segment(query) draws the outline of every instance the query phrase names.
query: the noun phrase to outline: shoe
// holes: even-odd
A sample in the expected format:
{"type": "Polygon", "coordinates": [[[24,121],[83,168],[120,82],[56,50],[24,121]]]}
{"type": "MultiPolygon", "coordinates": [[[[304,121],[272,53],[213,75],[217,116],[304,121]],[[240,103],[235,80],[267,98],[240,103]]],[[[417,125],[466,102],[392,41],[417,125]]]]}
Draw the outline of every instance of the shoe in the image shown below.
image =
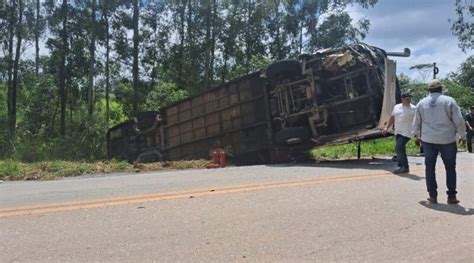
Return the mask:
{"type": "Polygon", "coordinates": [[[458,204],[460,201],[456,198],[455,194],[454,196],[448,196],[447,203],[450,204],[458,204]]]}
{"type": "Polygon", "coordinates": [[[409,173],[409,169],[407,168],[400,167],[393,171],[394,174],[402,174],[409,173]]]}
{"type": "Polygon", "coordinates": [[[431,196],[426,199],[430,202],[429,203],[435,204],[439,203],[437,201],[437,197],[433,196],[431,196]]]}

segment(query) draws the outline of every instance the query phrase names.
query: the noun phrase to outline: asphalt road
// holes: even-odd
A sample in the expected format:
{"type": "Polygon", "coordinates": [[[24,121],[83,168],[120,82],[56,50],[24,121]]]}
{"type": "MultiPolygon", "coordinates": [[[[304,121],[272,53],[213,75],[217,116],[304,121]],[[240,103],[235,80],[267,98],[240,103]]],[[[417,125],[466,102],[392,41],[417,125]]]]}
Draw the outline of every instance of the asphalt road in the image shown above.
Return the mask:
{"type": "Polygon", "coordinates": [[[409,157],[412,173],[401,176],[390,174],[395,165],[387,158],[353,161],[324,162],[315,164],[297,164],[239,167],[211,170],[195,170],[138,174],[120,174],[82,177],[43,182],[5,182],[0,185],[0,262],[61,261],[85,262],[98,261],[127,262],[310,262],[344,261],[359,262],[474,262],[474,154],[460,153],[458,159],[458,197],[462,202],[458,205],[447,205],[445,197],[445,174],[440,159],[437,166],[440,204],[426,204],[423,158],[409,157]]]}

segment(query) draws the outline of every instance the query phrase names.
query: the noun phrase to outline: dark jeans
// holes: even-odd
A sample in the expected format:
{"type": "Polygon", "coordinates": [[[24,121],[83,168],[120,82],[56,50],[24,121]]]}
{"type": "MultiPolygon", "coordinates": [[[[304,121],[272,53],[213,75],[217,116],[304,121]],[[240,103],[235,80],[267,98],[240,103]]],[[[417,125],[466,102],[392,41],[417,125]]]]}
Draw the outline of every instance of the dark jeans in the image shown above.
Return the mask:
{"type": "Polygon", "coordinates": [[[445,167],[446,173],[446,182],[448,191],[447,192],[448,196],[456,194],[456,161],[457,147],[456,143],[446,144],[435,144],[423,142],[423,144],[425,155],[425,170],[427,190],[431,196],[437,196],[437,184],[436,180],[435,169],[438,153],[440,153],[443,162],[445,167]]]}
{"type": "Polygon", "coordinates": [[[402,135],[397,134],[396,137],[396,144],[395,149],[397,154],[397,158],[398,166],[402,168],[407,168],[408,170],[409,166],[408,161],[406,153],[406,145],[410,139],[409,137],[406,137],[402,135]]]}
{"type": "Polygon", "coordinates": [[[466,140],[468,152],[472,153],[472,139],[474,136],[474,132],[472,132],[468,131],[467,134],[467,142],[466,140]]]}

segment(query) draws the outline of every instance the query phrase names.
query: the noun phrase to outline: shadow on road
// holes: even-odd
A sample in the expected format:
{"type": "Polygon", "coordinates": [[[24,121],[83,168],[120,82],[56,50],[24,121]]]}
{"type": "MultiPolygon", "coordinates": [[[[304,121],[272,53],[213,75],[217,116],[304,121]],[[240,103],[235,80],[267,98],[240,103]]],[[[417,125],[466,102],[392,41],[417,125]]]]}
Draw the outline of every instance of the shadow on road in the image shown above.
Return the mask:
{"type": "Polygon", "coordinates": [[[419,175],[409,174],[393,174],[402,178],[405,178],[417,181],[424,180],[425,178],[426,177],[417,176],[419,175]]]}
{"type": "MultiPolygon", "coordinates": [[[[287,167],[291,166],[298,167],[316,167],[333,168],[354,169],[383,170],[391,172],[396,168],[396,164],[391,159],[379,158],[371,157],[373,158],[352,159],[330,160],[323,160],[311,161],[305,160],[282,164],[271,164],[266,166],[275,167],[287,167]]],[[[415,175],[409,174],[400,175],[399,176],[410,179],[415,180],[420,180],[424,178],[415,175]]]]}
{"type": "Polygon", "coordinates": [[[433,204],[426,201],[420,201],[419,204],[427,208],[438,211],[452,213],[452,214],[463,215],[471,216],[474,215],[474,209],[470,208],[465,208],[462,206],[457,204],[455,205],[442,204],[438,203],[439,204],[433,204]]]}

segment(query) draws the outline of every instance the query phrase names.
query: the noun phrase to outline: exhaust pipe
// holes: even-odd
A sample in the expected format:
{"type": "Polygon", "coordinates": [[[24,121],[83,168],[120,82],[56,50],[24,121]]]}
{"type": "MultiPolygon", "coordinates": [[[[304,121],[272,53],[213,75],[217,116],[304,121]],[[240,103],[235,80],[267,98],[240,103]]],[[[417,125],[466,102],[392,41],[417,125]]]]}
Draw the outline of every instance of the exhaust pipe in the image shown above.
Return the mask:
{"type": "Polygon", "coordinates": [[[387,56],[406,57],[409,57],[411,54],[411,50],[408,48],[404,48],[404,51],[402,52],[386,52],[387,56]]]}

